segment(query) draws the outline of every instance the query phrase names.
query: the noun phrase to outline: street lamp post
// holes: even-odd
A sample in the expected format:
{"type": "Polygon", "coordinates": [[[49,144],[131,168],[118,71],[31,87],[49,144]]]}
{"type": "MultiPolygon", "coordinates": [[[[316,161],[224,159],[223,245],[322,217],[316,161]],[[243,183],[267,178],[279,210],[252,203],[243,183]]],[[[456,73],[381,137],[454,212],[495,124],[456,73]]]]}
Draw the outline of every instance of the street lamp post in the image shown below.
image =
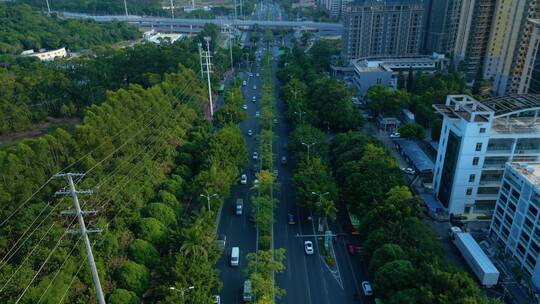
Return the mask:
{"type": "Polygon", "coordinates": [[[308,151],[308,161],[310,157],[310,150],[311,146],[315,145],[316,144],[320,142],[306,143],[302,142],[302,145],[306,146],[308,151]]]}
{"type": "Polygon", "coordinates": [[[302,115],[307,113],[304,111],[295,111],[294,113],[300,116],[299,117],[300,122],[302,122],[302,115]]]}
{"type": "Polygon", "coordinates": [[[178,289],[174,287],[172,287],[172,286],[168,288],[171,290],[173,290],[181,293],[181,296],[184,297],[185,290],[186,291],[187,291],[191,290],[195,288],[194,286],[190,286],[186,288],[182,289],[178,289]]]}
{"type": "Polygon", "coordinates": [[[210,199],[213,197],[217,197],[218,195],[219,194],[215,193],[211,195],[206,191],[206,195],[202,194],[200,194],[200,196],[206,198],[207,200],[207,206],[209,212],[211,210],[210,205],[210,199]]]}

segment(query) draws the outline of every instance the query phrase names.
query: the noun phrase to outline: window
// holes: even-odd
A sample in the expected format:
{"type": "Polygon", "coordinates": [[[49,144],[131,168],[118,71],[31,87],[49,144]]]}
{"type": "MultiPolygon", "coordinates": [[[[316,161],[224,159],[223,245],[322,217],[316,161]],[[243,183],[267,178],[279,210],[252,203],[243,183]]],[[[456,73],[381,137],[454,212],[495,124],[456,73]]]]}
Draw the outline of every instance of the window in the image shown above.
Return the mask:
{"type": "Polygon", "coordinates": [[[475,174],[470,174],[469,177],[469,182],[471,183],[475,181],[475,174]]]}
{"type": "Polygon", "coordinates": [[[482,143],[477,143],[476,145],[476,149],[474,150],[478,151],[481,151],[482,149],[482,143]]]}
{"type": "Polygon", "coordinates": [[[472,190],[474,189],[470,188],[467,188],[466,193],[466,195],[469,195],[467,196],[472,195],[472,190]]]}
{"type": "Polygon", "coordinates": [[[472,163],[473,166],[477,166],[479,162],[479,157],[474,157],[472,163]]]}

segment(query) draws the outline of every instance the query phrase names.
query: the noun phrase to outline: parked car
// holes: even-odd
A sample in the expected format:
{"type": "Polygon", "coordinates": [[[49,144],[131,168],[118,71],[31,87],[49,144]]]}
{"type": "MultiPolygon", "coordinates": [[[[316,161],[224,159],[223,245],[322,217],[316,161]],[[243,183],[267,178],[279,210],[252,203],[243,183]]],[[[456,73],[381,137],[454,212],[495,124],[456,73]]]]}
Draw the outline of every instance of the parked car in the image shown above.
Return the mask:
{"type": "Polygon", "coordinates": [[[220,296],[219,295],[215,295],[214,298],[214,299],[213,303],[216,304],[221,304],[220,296]]]}
{"type": "Polygon", "coordinates": [[[390,134],[389,137],[392,138],[400,138],[400,133],[398,132],[394,132],[390,134]]]}
{"type": "Polygon", "coordinates": [[[246,86],[247,84],[248,83],[244,80],[242,84],[244,85],[242,86],[246,86]]]}
{"type": "Polygon", "coordinates": [[[414,174],[416,173],[414,169],[409,167],[405,168],[401,168],[401,171],[407,174],[415,175],[414,174]]]}
{"type": "Polygon", "coordinates": [[[361,283],[364,294],[364,295],[369,296],[373,295],[373,290],[371,285],[370,282],[366,281],[364,281],[361,283]]]}
{"type": "Polygon", "coordinates": [[[247,176],[246,174],[242,174],[241,177],[240,183],[245,185],[246,183],[247,185],[247,176]]]}
{"type": "Polygon", "coordinates": [[[256,77],[260,77],[260,74],[258,73],[256,73],[256,77]]]}
{"type": "Polygon", "coordinates": [[[257,88],[257,86],[255,84],[253,87],[253,90],[256,90],[257,88]]]}
{"type": "Polygon", "coordinates": [[[313,243],[310,241],[305,241],[304,244],[304,249],[306,254],[308,255],[312,255],[314,254],[313,243]]]}
{"type": "Polygon", "coordinates": [[[287,216],[288,220],[288,224],[291,225],[292,225],[296,224],[295,217],[293,214],[288,214],[287,216]]]}
{"type": "Polygon", "coordinates": [[[249,107],[245,104],[241,107],[245,110],[249,109],[247,108],[249,107]]]}

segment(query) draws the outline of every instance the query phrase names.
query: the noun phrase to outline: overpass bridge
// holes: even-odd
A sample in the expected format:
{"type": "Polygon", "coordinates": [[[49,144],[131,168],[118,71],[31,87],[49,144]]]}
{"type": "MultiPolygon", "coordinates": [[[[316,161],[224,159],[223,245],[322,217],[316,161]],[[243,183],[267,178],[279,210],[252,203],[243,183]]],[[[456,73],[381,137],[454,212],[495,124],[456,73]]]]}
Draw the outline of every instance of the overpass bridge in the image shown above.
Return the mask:
{"type": "Polygon", "coordinates": [[[341,34],[342,28],[342,24],[336,23],[332,23],[305,21],[278,21],[256,20],[224,19],[187,19],[177,18],[173,19],[169,18],[131,15],[92,15],[77,13],[62,12],[64,16],[69,18],[86,19],[92,19],[98,22],[123,21],[143,27],[171,27],[175,28],[196,29],[202,28],[207,23],[213,23],[219,25],[229,24],[234,25],[240,28],[250,28],[256,25],[261,28],[284,29],[296,29],[326,32],[337,34],[341,34]]]}

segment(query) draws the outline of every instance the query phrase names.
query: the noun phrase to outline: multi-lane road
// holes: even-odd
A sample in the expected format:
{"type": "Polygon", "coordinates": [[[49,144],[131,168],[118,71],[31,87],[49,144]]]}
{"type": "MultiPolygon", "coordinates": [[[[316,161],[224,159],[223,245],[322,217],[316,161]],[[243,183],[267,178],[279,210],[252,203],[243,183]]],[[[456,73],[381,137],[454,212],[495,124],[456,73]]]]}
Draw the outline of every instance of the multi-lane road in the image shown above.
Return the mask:
{"type": "MultiPolygon", "coordinates": [[[[362,296],[361,281],[366,279],[366,270],[359,256],[348,256],[345,247],[346,243],[355,242],[342,228],[340,223],[346,223],[346,215],[340,213],[336,222],[332,227],[334,233],[340,234],[333,245],[336,254],[337,268],[333,270],[325,264],[313,236],[304,236],[318,233],[308,211],[300,209],[296,204],[292,179],[294,164],[294,160],[283,166],[279,161],[282,155],[290,159],[285,149],[291,128],[283,118],[285,104],[278,98],[279,82],[274,79],[278,121],[273,130],[277,138],[274,145],[275,168],[279,170],[279,178],[280,190],[278,195],[279,203],[275,213],[274,235],[274,247],[286,249],[285,271],[275,276],[276,284],[287,292],[278,302],[299,304],[308,303],[318,304],[335,303],[370,303],[370,299],[362,296]],[[303,247],[303,240],[312,240],[315,246],[315,255],[305,255],[303,247]],[[288,225],[287,214],[294,214],[298,223],[293,225],[288,225]]],[[[243,283],[246,278],[245,268],[246,264],[245,255],[256,250],[256,232],[254,224],[248,220],[251,209],[251,189],[254,177],[250,170],[255,164],[250,155],[259,147],[254,138],[260,129],[255,112],[259,111],[259,94],[262,83],[261,77],[256,77],[257,73],[261,74],[260,67],[254,65],[251,71],[255,77],[249,77],[249,73],[242,73],[242,79],[248,83],[242,89],[247,106],[248,119],[239,125],[247,143],[250,159],[244,171],[248,176],[248,185],[235,185],[230,196],[224,203],[218,228],[218,234],[225,235],[227,239],[224,253],[216,266],[220,272],[220,278],[223,283],[221,295],[223,303],[242,303],[241,294],[243,283]],[[233,246],[240,246],[241,256],[240,267],[229,267],[230,251],[233,246]],[[234,212],[234,205],[237,198],[244,199],[244,214],[238,217],[234,212]],[[248,130],[253,130],[254,136],[247,135],[248,130]],[[251,102],[253,95],[258,99],[256,103],[251,102]],[[253,89],[254,84],[258,89],[253,89]]],[[[272,65],[272,74],[275,78],[278,63],[274,61],[272,65]]],[[[271,48],[272,55],[277,56],[278,48],[271,48]]],[[[262,51],[263,46],[260,42],[257,50],[262,51]]]]}

